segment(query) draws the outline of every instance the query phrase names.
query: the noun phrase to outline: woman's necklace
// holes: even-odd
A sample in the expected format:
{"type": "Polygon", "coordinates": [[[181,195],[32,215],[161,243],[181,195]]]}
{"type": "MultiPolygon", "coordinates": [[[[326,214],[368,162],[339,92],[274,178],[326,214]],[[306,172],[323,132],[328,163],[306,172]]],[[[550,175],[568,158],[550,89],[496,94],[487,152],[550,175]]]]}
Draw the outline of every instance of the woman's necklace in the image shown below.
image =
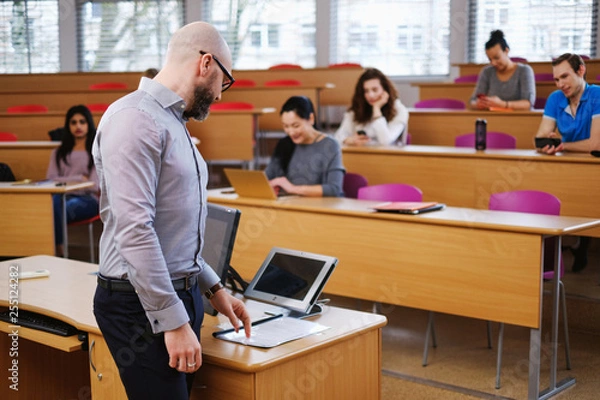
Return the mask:
{"type": "Polygon", "coordinates": [[[312,144],[316,143],[319,139],[319,138],[323,136],[323,134],[321,133],[317,133],[317,134],[314,139],[312,143],[310,144],[312,144]]]}

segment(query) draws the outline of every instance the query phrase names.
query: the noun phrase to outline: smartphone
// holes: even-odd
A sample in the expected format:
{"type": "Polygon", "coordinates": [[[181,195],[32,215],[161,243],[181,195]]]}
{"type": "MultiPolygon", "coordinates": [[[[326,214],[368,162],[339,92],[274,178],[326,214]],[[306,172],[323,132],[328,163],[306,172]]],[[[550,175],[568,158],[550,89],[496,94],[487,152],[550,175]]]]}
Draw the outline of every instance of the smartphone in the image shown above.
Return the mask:
{"type": "Polygon", "coordinates": [[[556,147],[560,145],[561,143],[561,139],[557,138],[546,138],[548,137],[542,138],[537,138],[536,136],[535,140],[535,144],[536,148],[542,148],[548,145],[556,147]]]}
{"type": "Polygon", "coordinates": [[[480,99],[487,97],[485,96],[487,95],[483,93],[479,93],[478,95],[477,93],[477,98],[480,99]]]}
{"type": "Polygon", "coordinates": [[[358,133],[357,134],[362,136],[366,136],[366,132],[364,130],[360,130],[356,132],[358,133]]]}

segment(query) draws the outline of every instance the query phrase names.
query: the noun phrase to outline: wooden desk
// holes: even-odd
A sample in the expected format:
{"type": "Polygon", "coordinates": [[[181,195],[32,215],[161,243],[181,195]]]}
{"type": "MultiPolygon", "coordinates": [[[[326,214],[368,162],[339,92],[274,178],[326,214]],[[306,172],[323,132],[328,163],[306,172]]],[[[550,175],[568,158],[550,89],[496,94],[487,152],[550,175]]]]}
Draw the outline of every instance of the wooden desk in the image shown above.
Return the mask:
{"type": "MultiPolygon", "coordinates": [[[[347,170],[365,175],[370,184],[401,182],[418,186],[423,192],[424,201],[438,201],[453,206],[488,209],[490,193],[526,189],[547,191],[559,197],[561,201],[561,215],[600,218],[600,210],[595,202],[600,196],[600,159],[581,153],[571,153],[555,156],[540,155],[533,150],[488,150],[480,152],[467,148],[410,145],[405,147],[393,147],[343,148],[343,163],[347,170]]],[[[593,235],[600,234],[600,230],[593,235]]]]}
{"type": "MultiPolygon", "coordinates": [[[[545,240],[556,240],[560,250],[560,236],[599,226],[600,220],[492,211],[450,207],[444,210],[417,216],[373,213],[368,208],[378,202],[339,198],[310,198],[292,197],[275,200],[241,199],[234,195],[225,195],[216,189],[209,191],[209,201],[240,209],[242,214],[231,264],[246,278],[251,277],[274,245],[339,257],[339,265],[328,282],[327,292],[345,296],[530,327],[529,399],[537,399],[539,394],[543,252],[545,240]]],[[[554,295],[555,305],[553,336],[554,351],[556,355],[558,298],[554,295]]],[[[554,254],[555,268],[557,277],[560,254],[554,254]]],[[[563,387],[552,380],[550,387],[556,390],[563,387]]],[[[554,356],[552,370],[556,373],[556,360],[554,356]]]]}
{"type": "MultiPolygon", "coordinates": [[[[381,329],[387,322],[383,316],[326,306],[325,312],[313,320],[332,328],[319,335],[313,335],[269,350],[247,347],[213,338],[212,334],[219,320],[215,317],[205,316],[202,333],[203,365],[196,377],[192,399],[222,399],[263,400],[293,398],[332,399],[380,399],[381,343],[381,329]]],[[[125,395],[114,365],[92,314],[92,301],[96,286],[96,277],[90,274],[98,270],[96,265],[46,256],[37,256],[0,263],[0,305],[8,306],[8,272],[11,265],[20,265],[21,270],[50,269],[50,278],[19,281],[19,305],[21,309],[43,313],[68,322],[89,334],[89,368],[86,352],[74,351],[68,354],[63,350],[69,346],[31,329],[21,328],[19,332],[19,373],[20,381],[18,397],[4,384],[0,389],[0,399],[78,398],[84,393],[94,399],[124,399],[125,395]]],[[[0,338],[0,348],[10,349],[9,338],[4,333],[0,338]]],[[[3,356],[0,360],[0,367],[7,372],[10,362],[9,357],[3,356]]],[[[8,326],[0,324],[0,330],[7,332],[8,326]]]]}
{"type": "Polygon", "coordinates": [[[133,90],[137,88],[142,75],[142,71],[138,72],[72,72],[50,73],[18,74],[0,74],[0,93],[11,92],[52,92],[68,90],[88,90],[90,85],[105,82],[120,82],[128,84],[128,89],[133,90]]]}
{"type": "MultiPolygon", "coordinates": [[[[470,75],[476,75],[480,73],[482,68],[490,64],[462,63],[452,64],[452,66],[459,68],[459,76],[470,75]]],[[[593,59],[591,60],[584,60],[587,70],[587,75],[588,79],[596,79],[596,77],[600,72],[600,59],[593,59]]],[[[552,68],[551,61],[540,61],[538,62],[528,62],[527,65],[531,66],[535,74],[536,73],[552,73],[552,68]]]]}
{"type": "MultiPolygon", "coordinates": [[[[109,104],[133,91],[128,89],[120,90],[87,90],[60,91],[46,92],[0,92],[0,110],[5,111],[10,106],[35,103],[45,105],[51,111],[62,112],[64,115],[72,105],[82,104],[105,103],[109,104]]],[[[64,120],[58,126],[64,125],[64,120]]]]}
{"type": "Polygon", "coordinates": [[[261,116],[275,112],[275,108],[257,108],[250,110],[227,110],[211,111],[210,116],[203,122],[191,120],[186,124],[191,135],[198,138],[201,142],[197,147],[206,161],[220,160],[238,160],[249,162],[255,159],[255,143],[258,139],[258,121],[261,116]]]}
{"type": "Polygon", "coordinates": [[[512,135],[517,139],[517,149],[534,149],[533,139],[538,129],[542,119],[542,110],[528,111],[499,112],[463,110],[418,109],[410,108],[409,113],[409,120],[408,131],[411,135],[411,143],[421,145],[454,146],[455,137],[464,134],[474,132],[476,118],[483,118],[487,120],[487,130],[504,132],[512,135]]]}
{"type": "MultiPolygon", "coordinates": [[[[46,254],[51,255],[55,254],[53,205],[51,194],[63,194],[63,207],[65,207],[65,195],[69,192],[87,188],[93,186],[92,182],[77,183],[64,186],[57,186],[53,183],[22,185],[14,185],[8,182],[0,182],[0,220],[2,224],[0,231],[0,256],[21,256],[37,254],[46,254]]],[[[65,253],[65,257],[68,257],[68,240],[66,218],[66,213],[63,213],[63,230],[65,253]]]]}
{"type": "MultiPolygon", "coordinates": [[[[17,136],[19,141],[46,141],[50,140],[48,132],[57,128],[64,126],[67,108],[63,111],[51,111],[47,113],[12,113],[0,112],[0,130],[13,133],[17,136]]],[[[97,128],[102,113],[93,112],[93,117],[97,128]]]]}
{"type": "MultiPolygon", "coordinates": [[[[419,99],[422,100],[436,98],[449,98],[461,100],[469,107],[469,100],[475,89],[475,83],[434,82],[423,82],[421,83],[412,83],[411,86],[415,86],[419,88],[419,99]]],[[[553,92],[558,90],[554,82],[536,82],[536,97],[541,97],[546,98],[553,92]]],[[[594,80],[589,82],[594,84],[598,83],[594,80]]]]}
{"type": "Polygon", "coordinates": [[[280,87],[244,87],[236,88],[235,85],[223,95],[222,102],[245,102],[253,104],[257,108],[274,108],[277,112],[269,114],[264,114],[259,117],[259,131],[283,131],[279,111],[285,102],[292,96],[306,96],[312,101],[316,110],[320,110],[320,96],[321,92],[327,92],[323,89],[330,89],[334,87],[332,84],[320,84],[318,85],[311,85],[280,87]]]}
{"type": "Polygon", "coordinates": [[[18,141],[16,142],[0,142],[0,161],[9,165],[17,180],[29,179],[36,180],[40,180],[45,178],[50,160],[51,153],[61,142],[43,141],[18,141]]]}

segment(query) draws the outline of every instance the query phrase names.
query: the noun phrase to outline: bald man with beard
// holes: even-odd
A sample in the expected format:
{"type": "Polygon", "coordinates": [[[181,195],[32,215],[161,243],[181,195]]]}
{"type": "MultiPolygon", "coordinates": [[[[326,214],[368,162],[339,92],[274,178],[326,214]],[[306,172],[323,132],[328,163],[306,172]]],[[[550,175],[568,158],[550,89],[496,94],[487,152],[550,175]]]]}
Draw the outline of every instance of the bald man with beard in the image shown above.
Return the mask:
{"type": "Polygon", "coordinates": [[[233,84],[231,55],[228,45],[212,25],[196,21],[176,31],[169,42],[165,65],[154,79],[142,78],[138,90],[114,102],[102,116],[93,148],[93,154],[100,181],[100,213],[104,226],[100,244],[100,259],[98,283],[94,299],[94,315],[116,363],[129,399],[189,399],[194,374],[202,364],[199,338],[203,315],[202,294],[206,295],[215,309],[227,316],[236,329],[243,323],[246,335],[250,337],[251,321],[243,303],[222,289],[219,277],[201,257],[207,209],[206,187],[208,180],[206,164],[192,141],[186,126],[187,119],[204,120],[208,116],[211,103],[221,100],[221,94],[233,84]]]}

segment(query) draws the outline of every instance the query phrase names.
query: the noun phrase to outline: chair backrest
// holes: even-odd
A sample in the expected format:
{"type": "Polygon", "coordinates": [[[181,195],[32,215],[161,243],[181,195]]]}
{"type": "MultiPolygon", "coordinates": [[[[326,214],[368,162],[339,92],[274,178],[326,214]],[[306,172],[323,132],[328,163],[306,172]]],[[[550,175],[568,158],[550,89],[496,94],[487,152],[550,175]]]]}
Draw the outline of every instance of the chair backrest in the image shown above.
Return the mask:
{"type": "MultiPolygon", "coordinates": [[[[500,192],[490,195],[489,210],[510,211],[537,214],[556,215],[560,215],[560,209],[561,203],[559,199],[551,193],[533,190],[515,190],[517,191],[500,192]]],[[[553,261],[552,257],[546,257],[544,261],[544,270],[543,275],[544,279],[552,279],[554,275],[553,268],[553,261]]],[[[545,253],[550,255],[554,254],[554,244],[551,242],[546,242],[545,253]]],[[[560,264],[560,276],[562,277],[564,273],[563,259],[561,257],[560,264]]]]}
{"type": "Polygon", "coordinates": [[[410,133],[406,133],[406,143],[407,145],[411,144],[412,140],[412,137],[410,133]]]}
{"type": "Polygon", "coordinates": [[[434,108],[457,109],[466,109],[466,104],[462,101],[457,99],[445,98],[436,98],[418,101],[414,104],[414,108],[434,108]]]}
{"type": "Polygon", "coordinates": [[[543,97],[536,97],[533,107],[535,109],[544,109],[547,101],[547,98],[543,97]]]}
{"type": "Polygon", "coordinates": [[[14,175],[9,165],[4,163],[0,163],[0,182],[13,182],[16,180],[14,175]]]}
{"type": "Polygon", "coordinates": [[[328,65],[328,68],[362,68],[362,65],[358,63],[348,62],[344,62],[340,63],[333,63],[328,65]]]}
{"type": "Polygon", "coordinates": [[[105,103],[93,103],[91,104],[86,104],[86,107],[92,112],[102,112],[106,111],[109,106],[109,104],[105,103]]]}
{"type": "Polygon", "coordinates": [[[554,80],[554,75],[551,73],[536,73],[534,74],[535,82],[553,82],[554,80]]]}
{"type": "Polygon", "coordinates": [[[580,54],[580,57],[584,60],[590,60],[590,56],[582,54],[580,54]]]}
{"type": "Polygon", "coordinates": [[[264,86],[269,87],[274,87],[295,86],[301,86],[302,84],[299,80],[291,79],[281,79],[277,80],[274,80],[268,81],[264,83],[264,86]]]}
{"type": "Polygon", "coordinates": [[[215,103],[210,106],[210,111],[227,110],[251,110],[255,108],[253,104],[245,102],[221,102],[219,103],[215,103]]]}
{"type": "Polygon", "coordinates": [[[399,201],[418,202],[422,201],[422,191],[417,187],[409,184],[395,183],[390,183],[388,184],[383,184],[367,186],[363,187],[358,190],[357,198],[365,200],[392,201],[399,201]]]}
{"type": "Polygon", "coordinates": [[[7,108],[7,113],[47,113],[49,108],[44,105],[38,104],[22,104],[24,105],[20,105],[12,106],[7,108]]]}
{"type": "Polygon", "coordinates": [[[233,87],[239,88],[240,87],[254,87],[256,86],[256,82],[254,80],[250,79],[236,79],[236,80],[233,85],[233,87]]]}
{"type": "Polygon", "coordinates": [[[457,83],[470,83],[477,82],[478,78],[478,75],[476,74],[472,74],[474,75],[466,75],[460,76],[454,79],[454,82],[457,83]]]}
{"type": "Polygon", "coordinates": [[[343,185],[343,190],[345,194],[345,197],[350,198],[357,198],[358,192],[359,189],[368,185],[367,179],[362,175],[355,173],[351,173],[347,172],[344,176],[343,185]]]}
{"type": "Polygon", "coordinates": [[[521,57],[510,57],[511,61],[515,62],[526,63],[529,61],[525,58],[521,57]]]}
{"type": "MultiPolygon", "coordinates": [[[[512,135],[501,132],[490,131],[486,133],[486,147],[489,149],[516,149],[516,138],[512,135]]],[[[455,147],[469,147],[474,148],[475,144],[475,133],[470,133],[462,135],[455,137],[455,147]]]]}
{"type": "Polygon", "coordinates": [[[14,134],[10,132],[0,132],[0,142],[10,142],[17,141],[18,139],[18,137],[14,134]]]}
{"type": "Polygon", "coordinates": [[[120,89],[125,89],[127,88],[127,84],[122,82],[100,82],[102,83],[98,83],[89,85],[89,89],[92,90],[101,90],[120,89]]]}
{"type": "Polygon", "coordinates": [[[297,64],[286,63],[283,63],[279,64],[273,65],[268,68],[269,70],[282,69],[303,69],[303,67],[297,64]]]}

